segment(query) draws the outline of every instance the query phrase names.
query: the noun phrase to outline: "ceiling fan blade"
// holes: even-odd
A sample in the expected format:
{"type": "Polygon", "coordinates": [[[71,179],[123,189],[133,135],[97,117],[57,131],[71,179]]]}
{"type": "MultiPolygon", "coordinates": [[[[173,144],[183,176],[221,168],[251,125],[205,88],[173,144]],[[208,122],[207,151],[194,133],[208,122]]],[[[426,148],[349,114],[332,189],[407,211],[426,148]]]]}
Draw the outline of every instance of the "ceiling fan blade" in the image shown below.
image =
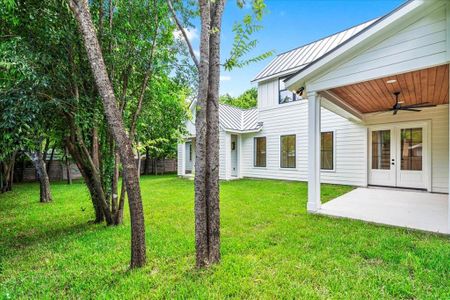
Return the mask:
{"type": "Polygon", "coordinates": [[[437,106],[428,102],[426,102],[424,103],[413,104],[404,106],[402,107],[407,108],[414,108],[423,107],[421,108],[428,107],[433,107],[437,106]]]}
{"type": "Polygon", "coordinates": [[[422,110],[411,108],[405,107],[401,107],[403,108],[400,108],[400,110],[409,111],[419,112],[422,110]]]}

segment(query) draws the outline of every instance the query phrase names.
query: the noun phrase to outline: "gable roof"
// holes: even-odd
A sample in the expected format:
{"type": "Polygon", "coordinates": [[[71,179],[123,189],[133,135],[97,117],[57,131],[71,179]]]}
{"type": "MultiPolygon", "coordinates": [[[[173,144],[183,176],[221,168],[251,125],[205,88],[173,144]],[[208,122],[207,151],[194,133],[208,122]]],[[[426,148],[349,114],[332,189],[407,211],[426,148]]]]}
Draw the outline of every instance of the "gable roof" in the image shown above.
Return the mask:
{"type": "Polygon", "coordinates": [[[321,69],[326,67],[329,63],[333,63],[335,59],[355,48],[370,39],[373,35],[378,34],[384,29],[394,27],[397,21],[403,19],[404,16],[408,15],[413,11],[420,9],[423,5],[432,3],[434,1],[416,0],[409,0],[404,3],[392,11],[382,17],[377,19],[371,24],[358,32],[341,44],[330,51],[291,74],[284,80],[287,88],[292,89],[297,85],[299,80],[304,79],[308,76],[311,76],[321,69]]]}
{"type": "Polygon", "coordinates": [[[294,49],[280,54],[267,65],[252,81],[253,82],[285,75],[290,74],[299,70],[328,53],[360,32],[374,23],[379,18],[377,18],[337,33],[316,41],[294,49]]]}
{"type": "Polygon", "coordinates": [[[258,112],[257,108],[249,109],[243,109],[228,105],[224,104],[219,104],[219,123],[222,128],[226,131],[249,132],[259,131],[262,127],[262,123],[258,121],[258,112]]]}

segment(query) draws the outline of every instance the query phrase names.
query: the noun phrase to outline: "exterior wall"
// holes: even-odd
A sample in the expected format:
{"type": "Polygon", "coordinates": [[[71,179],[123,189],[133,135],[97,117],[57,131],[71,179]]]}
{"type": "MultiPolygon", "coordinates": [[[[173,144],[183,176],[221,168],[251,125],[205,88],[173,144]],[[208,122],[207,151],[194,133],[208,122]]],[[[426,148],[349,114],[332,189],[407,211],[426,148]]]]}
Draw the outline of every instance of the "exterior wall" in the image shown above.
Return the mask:
{"type": "Polygon", "coordinates": [[[448,49],[449,29],[447,28],[449,23],[447,14],[448,10],[444,1],[437,1],[437,2],[421,12],[417,15],[408,19],[396,32],[392,32],[388,38],[384,35],[374,39],[372,43],[366,49],[335,67],[325,74],[308,82],[308,86],[310,90],[322,90],[370,79],[382,77],[393,74],[397,74],[448,63],[449,56],[448,49]]]}
{"type": "Polygon", "coordinates": [[[178,143],[177,162],[177,175],[181,176],[185,175],[185,143],[180,143],[179,145],[178,143]]]}
{"type": "Polygon", "coordinates": [[[366,120],[367,125],[381,124],[423,120],[431,120],[431,186],[432,192],[448,192],[449,172],[449,119],[448,115],[449,109],[448,105],[441,105],[435,108],[424,109],[422,112],[416,113],[400,112],[395,117],[391,114],[376,114],[369,116],[366,120]]]}
{"type": "Polygon", "coordinates": [[[261,110],[276,107],[279,105],[278,102],[278,79],[274,79],[274,80],[265,81],[258,84],[258,108],[261,110]]]}
{"type": "MultiPolygon", "coordinates": [[[[277,100],[274,108],[260,110],[259,118],[264,124],[262,131],[256,134],[248,134],[242,135],[241,159],[241,176],[248,177],[271,178],[277,179],[307,181],[308,132],[307,115],[308,101],[300,101],[279,105],[277,100]],[[296,169],[286,169],[280,168],[280,135],[296,134],[296,169]],[[266,168],[254,167],[254,152],[253,137],[265,136],[267,145],[267,164],[266,168]]],[[[323,183],[345,184],[359,186],[365,186],[367,182],[367,128],[347,120],[327,110],[322,107],[322,131],[333,131],[335,139],[335,171],[321,171],[321,179],[323,183]]],[[[278,94],[275,99],[278,100],[278,94]]]]}
{"type": "Polygon", "coordinates": [[[219,154],[220,159],[219,174],[220,179],[228,179],[230,176],[230,153],[229,149],[230,141],[230,134],[226,133],[222,128],[219,132],[220,145],[219,154]]]}

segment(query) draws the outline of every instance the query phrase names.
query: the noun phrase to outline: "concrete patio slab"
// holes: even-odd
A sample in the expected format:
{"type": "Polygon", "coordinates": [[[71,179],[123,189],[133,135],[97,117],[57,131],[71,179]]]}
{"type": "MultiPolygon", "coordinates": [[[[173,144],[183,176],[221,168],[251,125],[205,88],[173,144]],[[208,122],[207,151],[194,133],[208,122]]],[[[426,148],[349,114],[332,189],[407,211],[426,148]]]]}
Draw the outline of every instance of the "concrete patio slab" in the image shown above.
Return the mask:
{"type": "Polygon", "coordinates": [[[450,234],[448,220],[448,195],[431,193],[426,192],[383,188],[357,188],[350,192],[341,196],[322,205],[318,213],[324,215],[349,218],[382,224],[390,225],[446,234],[450,234]]]}

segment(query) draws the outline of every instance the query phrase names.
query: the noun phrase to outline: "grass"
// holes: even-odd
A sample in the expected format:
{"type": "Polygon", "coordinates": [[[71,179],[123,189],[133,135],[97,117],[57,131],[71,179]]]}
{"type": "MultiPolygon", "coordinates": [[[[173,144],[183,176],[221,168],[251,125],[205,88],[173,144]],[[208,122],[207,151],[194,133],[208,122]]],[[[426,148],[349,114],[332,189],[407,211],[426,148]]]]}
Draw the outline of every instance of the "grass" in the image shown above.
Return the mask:
{"type": "MultiPolygon", "coordinates": [[[[263,180],[241,180],[221,183],[222,260],[220,264],[202,272],[194,268],[194,251],[193,182],[170,176],[142,177],[142,188],[147,229],[148,263],[143,269],[128,271],[130,235],[129,218],[126,214],[126,225],[118,227],[88,224],[93,214],[87,190],[81,182],[68,186],[62,183],[52,184],[54,203],[42,205],[37,202],[39,189],[36,184],[18,184],[13,192],[0,195],[0,298],[134,298],[239,298],[378,299],[383,298],[450,299],[450,243],[446,237],[401,229],[378,226],[357,221],[309,215],[305,211],[307,191],[306,183],[263,180]]],[[[325,185],[322,189],[324,201],[349,191],[349,187],[325,185]]]]}

